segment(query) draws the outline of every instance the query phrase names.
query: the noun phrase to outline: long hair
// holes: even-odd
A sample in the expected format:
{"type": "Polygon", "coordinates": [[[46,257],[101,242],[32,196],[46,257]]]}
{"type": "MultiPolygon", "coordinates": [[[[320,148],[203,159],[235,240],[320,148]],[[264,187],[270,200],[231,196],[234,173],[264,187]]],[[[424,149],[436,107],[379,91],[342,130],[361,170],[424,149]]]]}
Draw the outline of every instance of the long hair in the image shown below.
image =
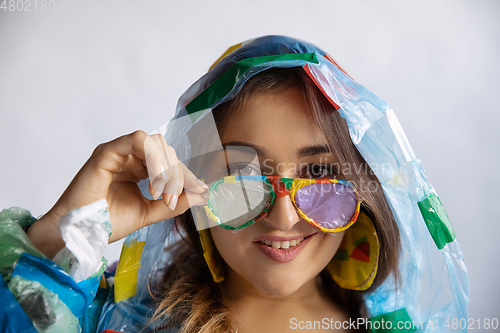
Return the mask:
{"type": "MultiPolygon", "coordinates": [[[[346,122],[301,68],[280,68],[266,70],[249,79],[235,98],[217,107],[213,113],[217,128],[221,137],[231,119],[251,97],[263,92],[277,93],[292,87],[299,87],[304,95],[309,111],[327,139],[327,143],[337,162],[339,178],[346,179],[352,182],[363,199],[362,209],[372,220],[380,242],[380,253],[378,273],[372,286],[365,292],[342,289],[332,279],[326,268],[319,274],[324,286],[330,297],[353,318],[360,318],[364,312],[363,294],[377,287],[390,275],[398,282],[397,266],[400,247],[399,230],[378,180],[350,139],[348,127],[346,122]],[[343,170],[342,166],[351,166],[350,171],[343,170]],[[362,184],[375,184],[379,186],[359,186],[362,184]],[[359,171],[353,174],[352,170],[359,171]]],[[[203,258],[203,253],[198,233],[190,210],[176,218],[178,229],[183,238],[169,250],[173,253],[172,263],[166,269],[161,283],[153,293],[158,305],[151,321],[165,321],[161,328],[176,327],[182,332],[237,332],[239,327],[228,317],[229,309],[223,305],[223,292],[221,284],[213,282],[210,272],[203,258]]]]}

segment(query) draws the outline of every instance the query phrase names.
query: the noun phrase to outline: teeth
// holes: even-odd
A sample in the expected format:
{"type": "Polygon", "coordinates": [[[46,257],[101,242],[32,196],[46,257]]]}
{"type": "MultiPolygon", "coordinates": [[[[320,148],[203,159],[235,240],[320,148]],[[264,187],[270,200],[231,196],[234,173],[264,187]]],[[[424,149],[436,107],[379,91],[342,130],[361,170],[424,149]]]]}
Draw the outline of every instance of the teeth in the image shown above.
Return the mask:
{"type": "Polygon", "coordinates": [[[269,240],[261,241],[261,243],[265,244],[274,248],[280,249],[287,249],[295,246],[302,242],[304,239],[305,238],[301,238],[299,239],[287,241],[273,241],[269,240]]]}

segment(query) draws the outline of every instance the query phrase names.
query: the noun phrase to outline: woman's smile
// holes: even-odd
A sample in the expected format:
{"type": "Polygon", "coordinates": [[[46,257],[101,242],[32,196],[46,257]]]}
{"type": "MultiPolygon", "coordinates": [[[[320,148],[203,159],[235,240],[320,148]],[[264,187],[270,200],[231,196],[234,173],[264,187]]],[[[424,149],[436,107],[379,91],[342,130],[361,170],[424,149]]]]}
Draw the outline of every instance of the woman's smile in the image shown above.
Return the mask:
{"type": "Polygon", "coordinates": [[[286,263],[295,259],[307,245],[310,239],[314,237],[316,233],[308,235],[302,237],[298,236],[290,237],[266,236],[257,238],[262,240],[253,241],[253,245],[257,247],[261,251],[270,259],[279,263],[286,263]]]}

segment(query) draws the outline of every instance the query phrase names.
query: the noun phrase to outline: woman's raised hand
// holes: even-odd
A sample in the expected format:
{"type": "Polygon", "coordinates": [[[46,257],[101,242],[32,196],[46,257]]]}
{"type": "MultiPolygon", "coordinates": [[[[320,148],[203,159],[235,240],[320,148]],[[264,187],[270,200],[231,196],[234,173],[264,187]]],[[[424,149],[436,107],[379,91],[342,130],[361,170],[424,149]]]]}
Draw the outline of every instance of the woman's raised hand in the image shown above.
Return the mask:
{"type": "Polygon", "coordinates": [[[109,242],[114,242],[145,226],[176,216],[184,212],[191,206],[205,203],[206,201],[202,194],[207,188],[185,165],[178,160],[173,148],[168,146],[163,136],[158,134],[149,136],[144,131],[137,131],[100,145],[95,149],[92,155],[77,174],[52,209],[28,230],[28,235],[36,246],[49,257],[53,257],[64,245],[58,229],[58,224],[61,217],[73,209],[87,205],[104,198],[107,200],[111,219],[112,233],[109,242]],[[150,176],[149,190],[155,199],[163,194],[161,200],[146,200],[137,186],[137,182],[150,176]]]}

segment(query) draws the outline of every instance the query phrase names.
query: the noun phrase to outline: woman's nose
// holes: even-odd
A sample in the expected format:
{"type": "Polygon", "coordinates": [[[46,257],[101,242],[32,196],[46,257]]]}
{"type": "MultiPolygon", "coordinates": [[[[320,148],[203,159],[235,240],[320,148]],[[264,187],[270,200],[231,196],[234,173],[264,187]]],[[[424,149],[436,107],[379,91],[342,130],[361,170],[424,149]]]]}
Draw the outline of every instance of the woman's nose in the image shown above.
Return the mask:
{"type": "Polygon", "coordinates": [[[293,204],[289,195],[286,195],[280,198],[276,198],[274,204],[271,208],[270,213],[263,220],[270,224],[276,229],[284,232],[289,230],[293,228],[296,223],[300,221],[300,218],[293,204]]]}

